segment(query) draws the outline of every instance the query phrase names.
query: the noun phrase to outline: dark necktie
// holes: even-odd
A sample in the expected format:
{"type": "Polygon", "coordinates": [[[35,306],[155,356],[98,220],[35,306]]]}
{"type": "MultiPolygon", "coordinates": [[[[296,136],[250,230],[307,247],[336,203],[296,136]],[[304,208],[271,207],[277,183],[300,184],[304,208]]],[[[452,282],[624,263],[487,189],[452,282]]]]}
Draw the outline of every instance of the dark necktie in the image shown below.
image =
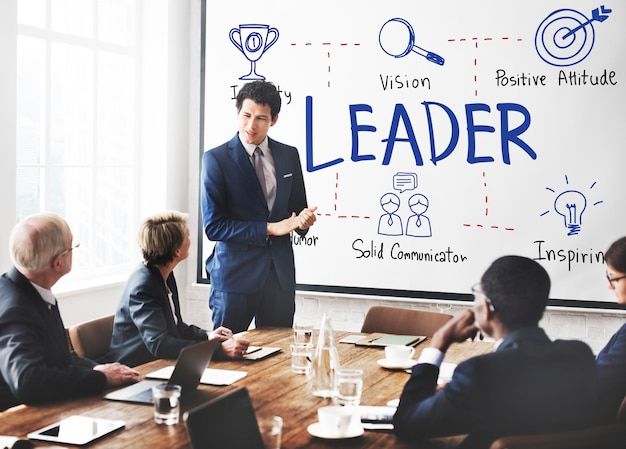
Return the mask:
{"type": "Polygon", "coordinates": [[[262,191],[267,203],[269,204],[268,197],[267,189],[263,167],[262,159],[264,155],[262,150],[257,146],[254,151],[253,156],[253,163],[257,177],[261,187],[262,191]]]}

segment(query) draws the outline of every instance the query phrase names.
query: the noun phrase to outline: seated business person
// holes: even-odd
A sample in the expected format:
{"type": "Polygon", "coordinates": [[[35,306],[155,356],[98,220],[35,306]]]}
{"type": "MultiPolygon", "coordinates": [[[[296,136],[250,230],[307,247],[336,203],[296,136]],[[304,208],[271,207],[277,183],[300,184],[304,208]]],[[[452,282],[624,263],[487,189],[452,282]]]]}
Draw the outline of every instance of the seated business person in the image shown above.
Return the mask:
{"type": "Polygon", "coordinates": [[[0,411],[18,404],[34,404],[76,397],[100,392],[106,388],[139,380],[139,373],[118,363],[99,365],[90,360],[77,357],[69,348],[64,325],[51,287],[72,268],[73,238],[70,228],[62,218],[53,214],[38,214],[27,217],[16,225],[12,231],[9,244],[11,257],[14,267],[0,278],[0,411]]]}
{"type": "MultiPolygon", "coordinates": [[[[626,394],[626,324],[623,324],[597,356],[597,381],[599,401],[599,411],[600,419],[604,421],[614,421],[620,404],[626,394]]],[[[614,293],[619,304],[626,305],[626,237],[622,237],[613,243],[605,253],[605,261],[607,265],[607,276],[609,287],[614,293]]]]}
{"type": "Polygon", "coordinates": [[[464,448],[486,448],[497,437],[510,434],[536,433],[574,428],[590,423],[593,417],[595,368],[593,354],[587,345],[578,341],[551,341],[538,325],[549,298],[550,280],[544,268],[532,259],[516,256],[506,256],[495,260],[483,275],[480,283],[473,288],[475,299],[473,311],[468,310],[449,321],[433,335],[430,348],[425,348],[404,389],[394,419],[395,433],[406,440],[462,434],[470,434],[460,445],[464,448]],[[496,340],[496,352],[471,358],[458,365],[450,382],[443,389],[437,390],[437,380],[440,364],[449,346],[475,336],[478,329],[496,340]]]}
{"type": "Polygon", "coordinates": [[[177,265],[188,257],[190,245],[189,231],[184,214],[174,211],[154,215],[145,219],[140,228],[139,243],[144,260],[128,280],[115,315],[112,339],[105,360],[112,360],[134,366],[160,358],[175,359],[182,348],[210,338],[218,338],[222,340],[220,352],[223,356],[232,358],[241,357],[247,349],[249,342],[242,338],[234,338],[229,329],[221,327],[210,333],[198,327],[186,324],[181,316],[177,287],[173,272],[177,265]]]}

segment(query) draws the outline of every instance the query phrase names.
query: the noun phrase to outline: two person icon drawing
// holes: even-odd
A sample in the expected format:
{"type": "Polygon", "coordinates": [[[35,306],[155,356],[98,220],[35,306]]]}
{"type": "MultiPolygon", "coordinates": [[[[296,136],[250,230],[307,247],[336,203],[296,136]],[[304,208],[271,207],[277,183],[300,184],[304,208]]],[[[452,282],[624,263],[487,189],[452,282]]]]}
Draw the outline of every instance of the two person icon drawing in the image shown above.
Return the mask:
{"type": "Polygon", "coordinates": [[[400,207],[400,199],[395,193],[386,193],[381,197],[380,202],[381,208],[386,212],[379,217],[378,234],[382,235],[393,236],[405,235],[415,237],[432,237],[432,231],[430,221],[428,217],[424,215],[429,206],[429,202],[427,197],[421,194],[416,194],[410,197],[408,201],[409,208],[414,214],[409,216],[406,225],[406,230],[403,229],[403,225],[401,217],[396,213],[400,207]]]}

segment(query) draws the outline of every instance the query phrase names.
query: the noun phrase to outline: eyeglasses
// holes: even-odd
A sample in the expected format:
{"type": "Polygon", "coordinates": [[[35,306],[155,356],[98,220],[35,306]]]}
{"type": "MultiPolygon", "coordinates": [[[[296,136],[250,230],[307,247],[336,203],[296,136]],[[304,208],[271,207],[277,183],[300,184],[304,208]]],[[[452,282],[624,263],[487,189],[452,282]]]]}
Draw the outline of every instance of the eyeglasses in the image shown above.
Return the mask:
{"type": "Polygon", "coordinates": [[[55,256],[55,258],[58,257],[60,257],[72,251],[80,246],[80,242],[75,242],[71,247],[66,249],[55,256]]]}
{"type": "Polygon", "coordinates": [[[475,301],[479,298],[477,297],[482,297],[485,302],[488,306],[491,311],[494,312],[495,308],[493,304],[483,291],[481,286],[480,283],[476,283],[478,284],[474,284],[471,288],[471,291],[474,297],[475,301]]]}
{"type": "Polygon", "coordinates": [[[611,278],[608,272],[606,272],[606,278],[611,286],[611,287],[615,287],[614,283],[626,278],[626,275],[619,276],[617,277],[611,278]]]}

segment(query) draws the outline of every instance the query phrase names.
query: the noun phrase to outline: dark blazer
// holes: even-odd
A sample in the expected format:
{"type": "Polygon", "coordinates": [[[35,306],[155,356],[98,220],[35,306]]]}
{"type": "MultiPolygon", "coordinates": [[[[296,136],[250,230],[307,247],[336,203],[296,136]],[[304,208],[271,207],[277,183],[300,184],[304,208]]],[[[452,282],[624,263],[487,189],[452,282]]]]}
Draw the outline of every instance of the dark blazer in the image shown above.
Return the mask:
{"type": "MultiPolygon", "coordinates": [[[[267,222],[276,222],[291,216],[292,211],[297,214],[307,206],[305,188],[297,149],[269,138],[269,145],[274,160],[277,186],[275,203],[270,211],[248,155],[240,141],[237,134],[229,142],[204,153],[202,179],[202,212],[205,234],[211,240],[217,242],[213,252],[206,261],[206,269],[210,276],[213,289],[231,293],[251,293],[260,289],[267,278],[270,267],[274,265],[281,286],[287,290],[295,289],[295,272],[292,247],[289,235],[267,238],[267,222]]],[[[297,231],[303,236],[307,231],[297,231]]]]}
{"type": "Polygon", "coordinates": [[[626,324],[624,324],[612,337],[608,343],[597,356],[597,381],[599,401],[599,410],[600,416],[603,421],[614,421],[620,404],[626,395],[626,324]]]}
{"type": "Polygon", "coordinates": [[[470,434],[461,447],[487,447],[497,437],[509,434],[533,433],[572,428],[590,423],[593,417],[595,365],[592,350],[580,341],[550,341],[542,329],[534,326],[513,331],[493,353],[474,357],[458,365],[451,380],[442,391],[436,391],[439,368],[429,364],[418,364],[413,369],[412,376],[405,386],[394,420],[395,431],[401,438],[414,439],[462,434],[470,434]]]}
{"type": "Polygon", "coordinates": [[[0,410],[22,403],[33,404],[76,397],[102,391],[106,385],[106,378],[103,373],[93,370],[95,363],[89,360],[80,358],[70,351],[64,326],[57,307],[47,304],[28,280],[14,267],[0,278],[0,410]]]}
{"type": "Polygon", "coordinates": [[[132,367],[160,358],[175,359],[183,348],[208,338],[205,330],[184,323],[181,315],[176,282],[173,273],[167,278],[167,285],[171,292],[178,324],[175,323],[169,302],[167,289],[160,271],[155,267],[149,267],[142,263],[130,277],[127,282],[115,315],[113,331],[110,347],[105,359],[109,361],[117,361],[132,367]]]}

